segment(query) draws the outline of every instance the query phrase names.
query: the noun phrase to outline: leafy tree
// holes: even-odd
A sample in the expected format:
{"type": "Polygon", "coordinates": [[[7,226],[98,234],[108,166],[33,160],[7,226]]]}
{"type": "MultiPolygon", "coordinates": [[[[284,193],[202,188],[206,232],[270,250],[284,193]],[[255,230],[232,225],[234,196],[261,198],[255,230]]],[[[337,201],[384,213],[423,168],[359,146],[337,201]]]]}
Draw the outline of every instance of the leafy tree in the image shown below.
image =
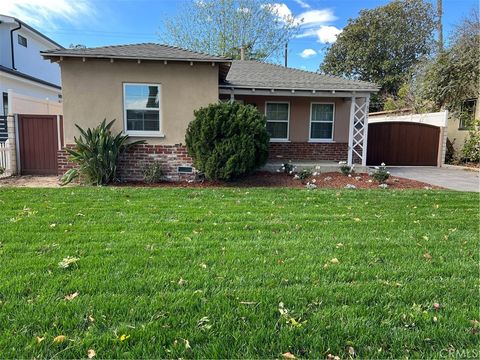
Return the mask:
{"type": "Polygon", "coordinates": [[[291,16],[282,16],[277,5],[265,0],[196,0],[198,1],[185,2],[183,7],[174,18],[163,20],[167,35],[161,40],[171,44],[196,51],[204,52],[240,59],[240,47],[245,48],[245,55],[247,59],[263,59],[278,56],[286,43],[294,36],[298,29],[299,23],[291,16]]]}
{"type": "Polygon", "coordinates": [[[423,74],[420,78],[421,85],[417,94],[418,97],[433,104],[433,109],[447,108],[452,111],[456,112],[460,112],[463,101],[470,98],[477,98],[479,95],[478,90],[478,86],[480,79],[480,23],[478,11],[474,10],[455,30],[451,39],[449,48],[430,61],[426,62],[423,74]]]}
{"type": "Polygon", "coordinates": [[[356,79],[375,82],[381,87],[380,99],[372,99],[371,106],[372,110],[381,110],[383,99],[387,94],[396,95],[405,80],[405,74],[423,57],[431,52],[434,46],[435,15],[431,4],[424,0],[395,0],[388,4],[369,10],[362,10],[358,18],[350,20],[334,44],[330,46],[320,67],[321,71],[328,74],[344,76],[356,79]]]}
{"type": "Polygon", "coordinates": [[[256,108],[250,105],[241,105],[235,102],[220,102],[194,111],[195,118],[188,126],[185,139],[188,152],[193,159],[194,167],[205,173],[208,179],[230,180],[250,172],[265,163],[268,157],[269,136],[266,129],[266,118],[256,108]]]}

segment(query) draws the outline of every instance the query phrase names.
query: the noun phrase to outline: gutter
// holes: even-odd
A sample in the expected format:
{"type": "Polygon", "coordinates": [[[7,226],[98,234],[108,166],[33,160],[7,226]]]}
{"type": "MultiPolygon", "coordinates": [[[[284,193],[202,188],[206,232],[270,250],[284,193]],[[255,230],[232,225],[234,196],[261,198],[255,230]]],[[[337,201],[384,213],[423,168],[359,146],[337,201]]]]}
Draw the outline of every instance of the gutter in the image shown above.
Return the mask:
{"type": "Polygon", "coordinates": [[[13,36],[13,32],[18,30],[22,28],[22,24],[16,18],[15,20],[19,26],[10,30],[10,36],[11,54],[12,68],[13,70],[17,70],[15,66],[15,60],[14,49],[13,36]]]}

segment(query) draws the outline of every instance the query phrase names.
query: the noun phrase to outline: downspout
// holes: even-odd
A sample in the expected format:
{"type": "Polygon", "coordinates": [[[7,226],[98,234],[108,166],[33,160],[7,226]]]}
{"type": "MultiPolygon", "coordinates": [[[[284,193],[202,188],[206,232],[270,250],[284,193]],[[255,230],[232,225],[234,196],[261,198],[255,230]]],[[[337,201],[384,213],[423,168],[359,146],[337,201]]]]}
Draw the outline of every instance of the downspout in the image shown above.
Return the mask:
{"type": "Polygon", "coordinates": [[[15,19],[18,25],[19,26],[10,30],[10,38],[11,52],[12,68],[13,70],[17,70],[15,66],[14,46],[13,37],[13,32],[18,30],[22,28],[21,22],[15,19]]]}

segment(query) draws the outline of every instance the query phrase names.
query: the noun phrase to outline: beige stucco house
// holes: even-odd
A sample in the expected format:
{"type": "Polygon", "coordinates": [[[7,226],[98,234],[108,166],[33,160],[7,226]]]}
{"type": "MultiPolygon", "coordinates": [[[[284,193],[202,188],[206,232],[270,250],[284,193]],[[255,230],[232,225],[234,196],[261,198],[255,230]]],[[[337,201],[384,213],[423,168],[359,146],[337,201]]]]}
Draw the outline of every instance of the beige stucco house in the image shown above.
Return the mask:
{"type": "MultiPolygon", "coordinates": [[[[220,100],[237,101],[256,106],[267,117],[267,128],[271,135],[270,156],[272,161],[326,160],[356,162],[365,165],[369,94],[378,90],[374,84],[335,77],[254,61],[228,59],[159,44],[138,44],[84,49],[65,49],[42,52],[44,58],[60,63],[64,104],[64,144],[71,147],[78,133],[75,123],[84,128],[97,126],[103,119],[116,119],[114,130],[123,132],[136,139],[144,139],[147,144],[137,146],[122,157],[119,167],[122,179],[140,179],[143,164],[153,161],[162,161],[170,178],[188,177],[192,170],[192,162],[187,154],[184,143],[185,132],[195,110],[220,100]]],[[[65,150],[58,152],[59,173],[62,173],[70,167],[65,150]]]]}

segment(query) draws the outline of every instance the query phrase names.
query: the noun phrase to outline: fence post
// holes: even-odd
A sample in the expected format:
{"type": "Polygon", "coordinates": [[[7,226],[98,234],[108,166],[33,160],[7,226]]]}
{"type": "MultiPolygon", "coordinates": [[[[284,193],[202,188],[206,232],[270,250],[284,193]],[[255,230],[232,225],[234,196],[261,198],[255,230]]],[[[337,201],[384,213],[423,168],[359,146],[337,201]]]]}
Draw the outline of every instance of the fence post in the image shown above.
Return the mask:
{"type": "Polygon", "coordinates": [[[9,149],[9,157],[10,169],[5,169],[12,175],[17,175],[17,156],[16,145],[17,147],[16,140],[16,132],[14,116],[10,113],[7,117],[7,129],[9,149]]]}

